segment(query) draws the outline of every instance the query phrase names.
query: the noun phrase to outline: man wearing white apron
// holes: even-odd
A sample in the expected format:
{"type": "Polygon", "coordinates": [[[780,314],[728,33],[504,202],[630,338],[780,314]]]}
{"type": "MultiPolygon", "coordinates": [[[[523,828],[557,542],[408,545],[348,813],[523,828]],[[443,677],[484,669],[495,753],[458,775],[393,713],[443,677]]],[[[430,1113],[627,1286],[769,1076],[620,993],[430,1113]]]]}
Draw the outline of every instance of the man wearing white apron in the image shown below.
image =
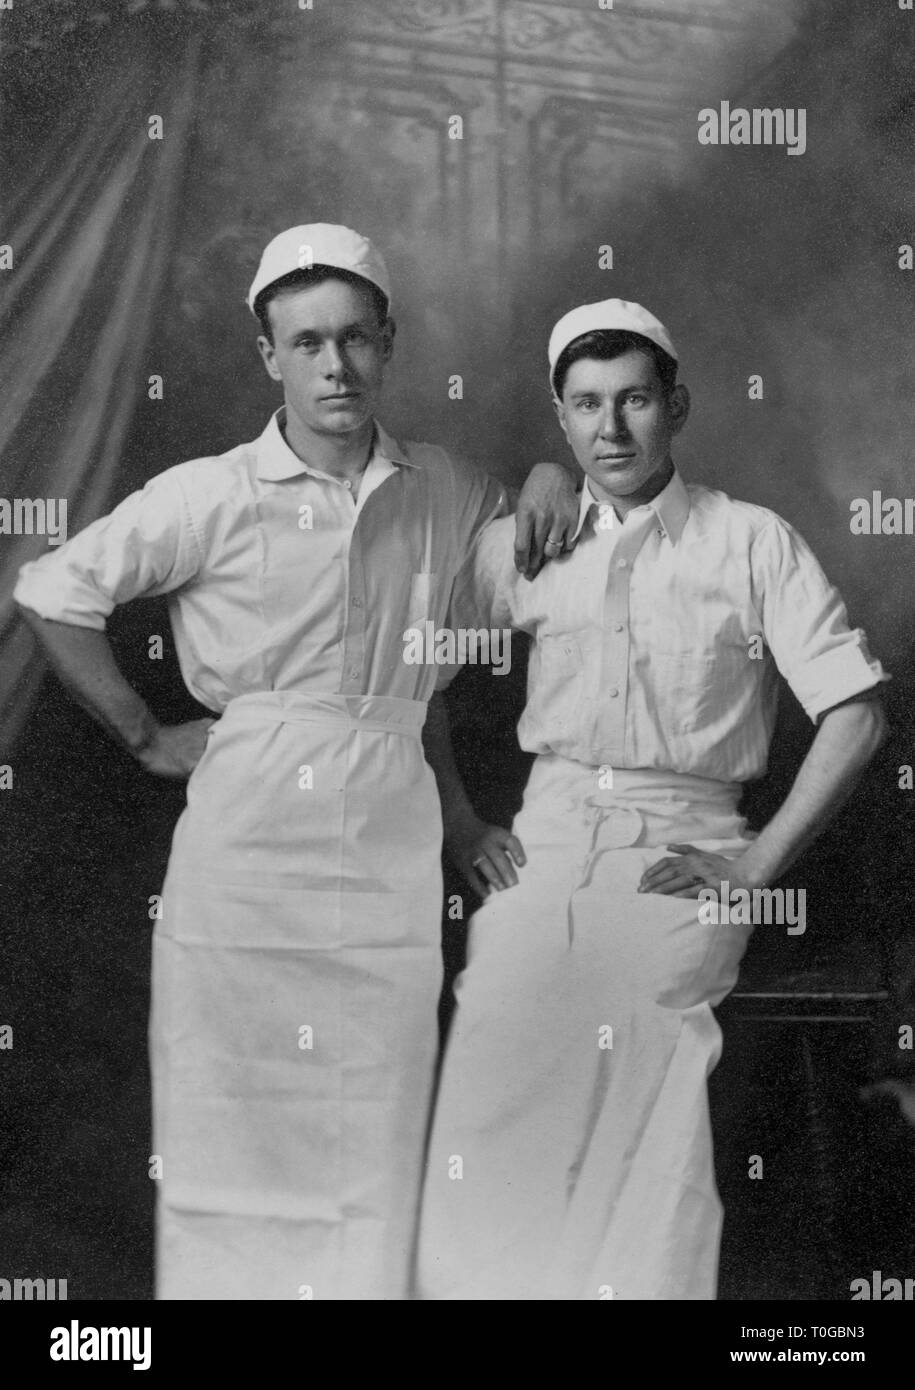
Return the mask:
{"type": "MultiPolygon", "coordinates": [[[[151,1042],[155,1152],[162,1161],[157,1217],[157,1297],[175,1299],[398,1299],[406,1297],[437,1038],[436,1011],[440,985],[441,819],[434,778],[420,738],[437,668],[405,663],[403,634],[410,625],[445,621],[454,575],[481,527],[508,509],[505,488],[428,445],[398,444],[373,417],[394,334],[387,270],[369,241],[346,228],[314,223],[284,232],[267,246],[247,301],[263,327],[259,347],[270,376],[283,383],[285,403],[255,442],[168,469],[55,552],[23,568],[16,594],[56,667],[83,703],[152,773],[189,778],[187,806],[176,828],[153,950],[151,1042]],[[195,699],[222,717],[162,728],[118,671],[105,635],[105,619],[118,602],[167,593],[182,675],[195,699]]],[[[538,473],[539,524],[574,527],[575,491],[563,469],[551,464],[566,481],[568,500],[551,474],[538,473]]]]}
{"type": "MultiPolygon", "coordinates": [[[[669,449],[690,408],[670,335],[639,305],[613,300],[574,309],[557,324],[549,343],[551,383],[560,424],[585,475],[577,547],[523,585],[512,572],[510,524],[498,520],[479,537],[473,561],[456,584],[455,620],[474,626],[511,626],[533,635],[527,703],[518,729],[521,746],[537,755],[514,830],[527,855],[517,886],[492,894],[474,918],[436,1107],[420,1228],[419,1295],[431,1299],[714,1299],[721,1212],[714,1181],[705,1079],[720,1055],[720,1033],[711,1009],[733,986],[752,925],[719,922],[719,897],[763,888],[782,876],[846,798],[884,736],[882,706],[868,698],[886,677],[802,538],[774,512],[681,480],[669,449]],[[819,729],[783,807],[755,838],[737,810],[742,784],[763,775],[775,717],[776,666],[819,729]]],[[[501,852],[467,849],[460,828],[472,813],[452,763],[442,785],[446,838],[476,888],[501,852]]]]}

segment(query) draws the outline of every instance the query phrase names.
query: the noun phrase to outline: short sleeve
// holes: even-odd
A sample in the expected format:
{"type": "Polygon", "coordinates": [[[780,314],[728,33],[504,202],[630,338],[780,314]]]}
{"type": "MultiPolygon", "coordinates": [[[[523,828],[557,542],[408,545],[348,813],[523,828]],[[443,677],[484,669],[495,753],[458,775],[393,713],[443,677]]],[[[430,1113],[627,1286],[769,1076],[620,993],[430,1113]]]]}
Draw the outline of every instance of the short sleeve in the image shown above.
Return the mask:
{"type": "Polygon", "coordinates": [[[492,522],[509,514],[511,503],[509,489],[497,479],[477,470],[457,465],[457,497],[458,539],[463,553],[469,553],[484,529],[492,522]]]}
{"type": "Polygon", "coordinates": [[[849,627],[847,610],[836,588],[830,583],[809,546],[797,532],[777,516],[756,536],[750,553],[755,605],[762,621],[764,639],[778,667],[812,722],[828,709],[889,679],[880,662],[870,655],[864,630],[849,627]]]}
{"type": "MultiPolygon", "coordinates": [[[[510,515],[498,518],[480,529],[465,561],[455,579],[447,622],[449,629],[455,632],[499,629],[508,632],[513,626],[513,594],[517,573],[514,567],[514,517],[510,515]]],[[[445,666],[440,669],[436,685],[439,690],[446,688],[458,672],[459,666],[445,666]]]]}
{"type": "Polygon", "coordinates": [[[202,550],[195,534],[180,477],[181,464],[152,479],[143,489],[130,495],[108,515],[96,520],[59,548],[21,567],[14,593],[14,600],[46,619],[101,630],[114,607],[133,598],[170,592],[190,580],[200,567],[202,550]]]}

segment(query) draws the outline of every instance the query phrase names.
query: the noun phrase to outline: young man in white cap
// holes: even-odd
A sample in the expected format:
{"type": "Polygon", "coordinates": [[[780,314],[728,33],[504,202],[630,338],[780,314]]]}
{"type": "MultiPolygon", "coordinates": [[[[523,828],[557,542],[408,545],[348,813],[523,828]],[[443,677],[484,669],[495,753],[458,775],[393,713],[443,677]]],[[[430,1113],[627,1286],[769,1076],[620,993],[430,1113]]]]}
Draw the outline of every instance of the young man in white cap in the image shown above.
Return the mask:
{"type": "MultiPolygon", "coordinates": [[[[681,480],[669,451],[690,410],[670,335],[641,305],[614,300],[578,307],[557,323],[548,347],[557,417],[584,475],[577,547],[524,586],[512,573],[510,528],[500,520],[481,535],[455,598],[461,623],[509,625],[533,634],[527,704],[518,728],[521,746],[537,755],[514,830],[528,855],[517,886],[490,898],[474,918],[438,1097],[427,1171],[419,1250],[419,1296],[434,1299],[709,1299],[715,1296],[721,1212],[713,1172],[705,1079],[719,1057],[720,1034],[711,1008],[733,987],[751,925],[722,922],[710,893],[760,889],[782,876],[843,803],[884,735],[882,707],[868,698],[886,677],[802,538],[773,512],[681,480]],[[819,728],[785,803],[756,838],[737,811],[743,782],[763,776],[775,716],[776,666],[819,728]]],[[[442,786],[446,825],[468,811],[454,768],[442,786]]]]}
{"type": "MultiPolygon", "coordinates": [[[[284,404],[255,442],[170,468],[59,549],[22,569],[16,595],[59,673],[93,715],[153,773],[189,779],[187,806],[176,828],[153,950],[151,1040],[155,1152],[161,1160],[157,1222],[157,1297],[183,1299],[397,1299],[406,1297],[436,1045],[436,1010],[441,978],[440,808],[420,736],[437,669],[404,662],[403,633],[415,623],[445,621],[454,575],[482,527],[507,511],[506,489],[490,478],[459,467],[436,447],[395,442],[374,416],[394,334],[387,270],[368,240],[345,227],[317,224],[289,229],[267,245],[247,300],[263,327],[258,343],[267,371],[284,389],[284,404]],[[117,669],[103,628],[117,602],[168,593],[179,662],[190,693],[219,717],[163,728],[117,669]]],[[[559,536],[573,527],[577,504],[570,476],[557,464],[534,484],[539,516],[559,536]]],[[[484,837],[497,853],[507,833],[493,829],[484,837]]]]}

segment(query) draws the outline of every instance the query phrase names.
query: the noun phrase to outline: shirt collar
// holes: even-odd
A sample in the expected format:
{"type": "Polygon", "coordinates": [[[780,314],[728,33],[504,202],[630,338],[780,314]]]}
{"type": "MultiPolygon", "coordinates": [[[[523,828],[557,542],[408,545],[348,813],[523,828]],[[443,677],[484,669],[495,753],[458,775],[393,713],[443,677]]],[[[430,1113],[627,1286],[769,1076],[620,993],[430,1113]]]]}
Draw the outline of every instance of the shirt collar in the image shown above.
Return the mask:
{"type": "MultiPolygon", "coordinates": [[[[650,510],[654,511],[659,523],[662,534],[667,536],[676,545],[684,528],[690,509],[689,492],[675,467],[672,477],[665,487],[651,502],[634,509],[632,514],[650,510]]],[[[599,509],[601,504],[595,497],[590,486],[590,479],[586,476],[584,480],[581,497],[578,523],[573,539],[577,539],[594,507],[599,509]]]]}
{"type": "MultiPolygon", "coordinates": [[[[319,477],[327,476],[299,458],[286,442],[281,426],[285,423],[285,406],[282,406],[271,418],[257,442],[257,477],[262,480],[279,481],[306,473],[319,477]]],[[[398,442],[390,436],[376,419],[374,423],[374,437],[371,458],[380,457],[398,465],[418,467],[416,460],[408,458],[398,442]]]]}

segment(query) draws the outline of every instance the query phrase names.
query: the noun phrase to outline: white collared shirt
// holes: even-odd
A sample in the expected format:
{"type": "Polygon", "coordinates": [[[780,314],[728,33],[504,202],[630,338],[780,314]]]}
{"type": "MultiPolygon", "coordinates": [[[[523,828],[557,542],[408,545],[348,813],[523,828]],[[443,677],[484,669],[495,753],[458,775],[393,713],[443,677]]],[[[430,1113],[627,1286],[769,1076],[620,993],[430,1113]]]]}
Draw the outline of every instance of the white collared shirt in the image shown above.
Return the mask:
{"type": "Polygon", "coordinates": [[[308,466],[289,448],[280,429],[281,408],[258,439],[222,455],[185,462],[163,472],[59,548],[22,567],[14,597],[44,618],[102,630],[114,606],[136,597],[167,594],[179,662],[188,689],[204,706],[220,712],[234,696],[257,691],[294,690],[306,693],[374,694],[427,701],[436,684],[436,667],[405,662],[403,632],[430,619],[439,626],[445,620],[454,577],[482,525],[508,511],[507,490],[496,481],[457,463],[436,446],[410,443],[402,447],[376,423],[374,447],[355,502],[350,485],[308,466]]]}
{"type": "Polygon", "coordinates": [[[776,712],[778,667],[812,720],[839,702],[889,678],[870,654],[863,631],[849,628],[845,606],[805,541],[773,511],[682,480],[678,472],[652,502],[633,509],[621,523],[609,504],[598,503],[584,480],[576,549],[550,562],[531,583],[514,571],[512,522],[497,521],[482,534],[456,585],[451,623],[468,627],[513,627],[533,634],[526,706],[517,730],[523,749],[553,753],[596,766],[664,769],[729,782],[745,782],[764,775],[776,712]]]}

